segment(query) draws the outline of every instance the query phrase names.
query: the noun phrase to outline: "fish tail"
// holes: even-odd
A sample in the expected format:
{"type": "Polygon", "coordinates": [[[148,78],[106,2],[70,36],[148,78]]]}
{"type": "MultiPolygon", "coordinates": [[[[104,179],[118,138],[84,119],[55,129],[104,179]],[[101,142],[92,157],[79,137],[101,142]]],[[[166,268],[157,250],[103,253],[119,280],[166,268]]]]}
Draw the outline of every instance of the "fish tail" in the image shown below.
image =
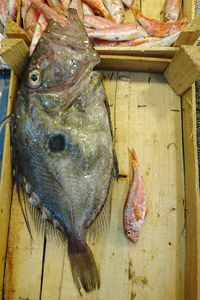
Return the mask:
{"type": "Polygon", "coordinates": [[[100,287],[100,278],[98,270],[92,252],[85,241],[81,241],[79,238],[68,239],[68,252],[72,273],[74,282],[79,290],[80,294],[82,293],[80,291],[81,285],[87,293],[91,292],[96,289],[100,287]]]}
{"type": "Polygon", "coordinates": [[[135,150],[132,148],[131,150],[128,148],[130,160],[133,165],[136,163],[138,164],[138,161],[135,150]]]}

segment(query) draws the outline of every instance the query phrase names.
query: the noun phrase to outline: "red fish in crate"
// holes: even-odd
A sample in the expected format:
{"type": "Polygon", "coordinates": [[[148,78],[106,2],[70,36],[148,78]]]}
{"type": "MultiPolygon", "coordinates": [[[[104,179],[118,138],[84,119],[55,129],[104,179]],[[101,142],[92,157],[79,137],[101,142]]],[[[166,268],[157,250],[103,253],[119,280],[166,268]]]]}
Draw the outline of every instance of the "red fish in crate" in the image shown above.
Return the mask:
{"type": "Polygon", "coordinates": [[[140,232],[147,212],[146,205],[146,194],[144,184],[144,180],[143,176],[141,172],[139,163],[137,159],[135,151],[132,148],[132,151],[129,150],[129,154],[131,165],[131,177],[127,196],[124,208],[123,216],[123,220],[124,230],[126,236],[132,243],[136,243],[138,241],[140,232]]]}

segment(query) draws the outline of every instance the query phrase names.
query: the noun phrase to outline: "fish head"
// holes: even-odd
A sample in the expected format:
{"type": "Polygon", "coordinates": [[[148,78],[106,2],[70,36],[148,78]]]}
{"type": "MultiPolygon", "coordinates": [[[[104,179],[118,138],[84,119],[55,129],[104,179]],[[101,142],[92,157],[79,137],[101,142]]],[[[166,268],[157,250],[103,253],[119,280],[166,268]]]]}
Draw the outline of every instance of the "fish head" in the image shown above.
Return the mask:
{"type": "Polygon", "coordinates": [[[47,27],[42,36],[34,52],[30,58],[30,61],[25,73],[23,90],[30,95],[40,95],[40,99],[43,103],[46,110],[58,108],[59,112],[63,106],[68,106],[67,102],[71,103],[72,98],[76,98],[81,93],[88,78],[93,69],[100,61],[99,56],[92,46],[82,25],[81,25],[76,12],[74,9],[70,9],[68,17],[68,26],[65,26],[53,20],[49,20],[47,27]],[[73,93],[75,89],[77,92],[73,93]]]}
{"type": "Polygon", "coordinates": [[[127,237],[130,242],[135,243],[138,241],[139,237],[139,231],[136,231],[131,228],[127,228],[126,232],[125,233],[127,237]]]}

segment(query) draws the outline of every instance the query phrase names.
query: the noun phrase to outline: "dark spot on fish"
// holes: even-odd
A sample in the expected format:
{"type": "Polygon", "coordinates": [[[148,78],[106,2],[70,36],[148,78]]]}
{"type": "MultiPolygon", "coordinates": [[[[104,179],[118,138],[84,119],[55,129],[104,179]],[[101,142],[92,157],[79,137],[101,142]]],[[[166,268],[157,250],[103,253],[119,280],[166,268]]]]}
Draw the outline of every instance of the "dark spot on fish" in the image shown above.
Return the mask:
{"type": "Polygon", "coordinates": [[[130,300],[134,300],[136,296],[136,293],[133,291],[132,290],[130,300]]]}
{"type": "Polygon", "coordinates": [[[171,241],[170,243],[169,241],[168,245],[172,245],[171,241]]]}
{"type": "Polygon", "coordinates": [[[65,148],[65,137],[61,134],[58,134],[51,136],[49,140],[48,146],[51,152],[55,153],[63,151],[65,148]]]}
{"type": "Polygon", "coordinates": [[[160,217],[160,214],[158,212],[157,217],[160,217]]]}
{"type": "Polygon", "coordinates": [[[112,255],[113,256],[116,254],[113,252],[112,255]]]}

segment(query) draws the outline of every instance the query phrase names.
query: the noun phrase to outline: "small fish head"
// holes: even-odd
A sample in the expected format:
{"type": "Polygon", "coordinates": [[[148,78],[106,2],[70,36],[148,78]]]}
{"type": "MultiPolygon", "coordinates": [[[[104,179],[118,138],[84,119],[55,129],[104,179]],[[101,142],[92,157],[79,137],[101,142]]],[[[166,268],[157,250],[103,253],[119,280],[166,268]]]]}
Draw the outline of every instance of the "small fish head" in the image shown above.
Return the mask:
{"type": "Polygon", "coordinates": [[[126,232],[125,233],[127,237],[130,242],[135,243],[138,241],[139,237],[139,231],[136,231],[131,228],[127,228],[126,232]]]}

